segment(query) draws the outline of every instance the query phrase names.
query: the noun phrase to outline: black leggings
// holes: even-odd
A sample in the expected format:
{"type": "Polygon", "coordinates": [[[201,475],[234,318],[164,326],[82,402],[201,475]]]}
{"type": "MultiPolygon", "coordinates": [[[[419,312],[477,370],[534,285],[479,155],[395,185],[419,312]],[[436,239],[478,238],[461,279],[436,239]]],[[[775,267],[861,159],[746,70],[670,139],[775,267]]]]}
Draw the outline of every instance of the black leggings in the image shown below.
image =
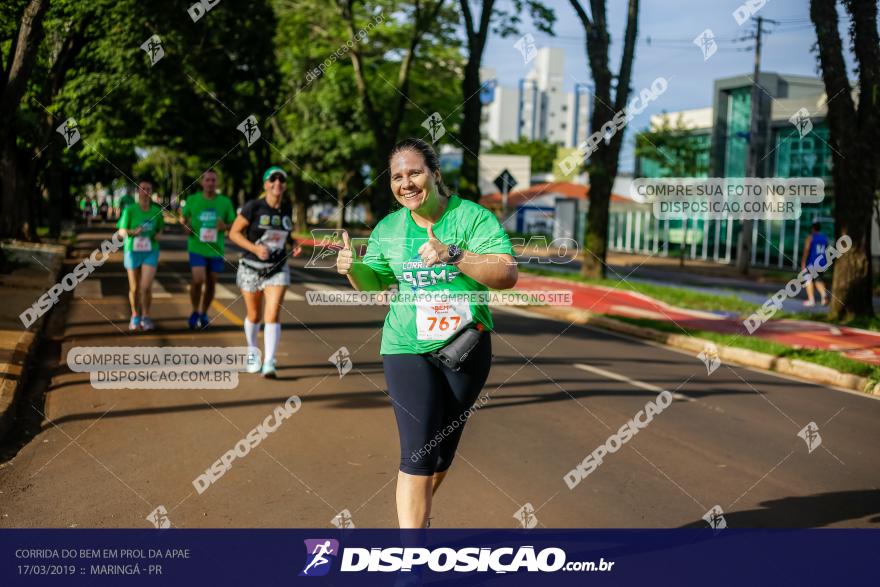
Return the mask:
{"type": "Polygon", "coordinates": [[[491,366],[491,335],[486,331],[458,372],[441,365],[426,354],[392,354],[383,356],[385,376],[398,427],[400,446],[400,471],[413,475],[428,476],[447,470],[451,464],[470,411],[485,383],[491,366]]]}

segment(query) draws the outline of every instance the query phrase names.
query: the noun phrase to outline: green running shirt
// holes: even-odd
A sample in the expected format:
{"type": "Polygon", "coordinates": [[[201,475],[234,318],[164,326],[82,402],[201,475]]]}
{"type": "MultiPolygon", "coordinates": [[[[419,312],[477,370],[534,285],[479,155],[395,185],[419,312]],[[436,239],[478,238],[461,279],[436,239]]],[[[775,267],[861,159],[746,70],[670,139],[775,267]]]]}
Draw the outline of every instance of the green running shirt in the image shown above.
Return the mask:
{"type": "Polygon", "coordinates": [[[225,248],[225,232],[216,229],[218,219],[222,219],[227,225],[231,225],[235,219],[236,215],[235,210],[230,198],[220,193],[216,193],[212,199],[205,198],[202,192],[197,192],[186,198],[186,204],[182,210],[182,215],[189,220],[192,231],[188,238],[187,248],[189,252],[194,253],[207,257],[223,257],[225,248]]]}
{"type": "MultiPolygon", "coordinates": [[[[489,289],[462,273],[453,265],[424,266],[417,250],[428,240],[427,230],[416,224],[407,208],[401,208],[382,219],[373,230],[368,241],[367,250],[362,262],[374,270],[385,287],[397,284],[400,293],[481,292],[489,289]]],[[[396,303],[393,297],[384,324],[380,354],[424,354],[442,347],[446,344],[443,331],[454,330],[460,319],[470,318],[491,330],[494,324],[487,304],[467,302],[450,313],[448,305],[396,303]]],[[[508,235],[492,212],[480,205],[453,195],[440,219],[432,227],[436,238],[446,245],[454,244],[466,251],[478,254],[514,254],[508,235]]]]}
{"type": "Polygon", "coordinates": [[[116,228],[129,230],[133,230],[142,225],[144,229],[139,236],[138,246],[135,246],[136,237],[126,236],[124,244],[124,251],[152,252],[159,249],[156,234],[164,228],[163,210],[158,204],[151,202],[149,209],[145,212],[138,203],[127,206],[122,212],[116,228]],[[149,245],[139,238],[150,239],[149,245]]]}

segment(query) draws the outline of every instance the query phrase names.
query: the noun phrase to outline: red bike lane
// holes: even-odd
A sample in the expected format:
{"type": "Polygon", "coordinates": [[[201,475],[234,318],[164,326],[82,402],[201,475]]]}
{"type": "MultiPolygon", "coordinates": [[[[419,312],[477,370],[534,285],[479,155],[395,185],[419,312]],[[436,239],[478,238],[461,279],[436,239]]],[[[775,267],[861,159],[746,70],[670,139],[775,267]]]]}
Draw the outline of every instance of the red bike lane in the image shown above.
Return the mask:
{"type": "Polygon", "coordinates": [[[665,321],[675,324],[685,330],[697,329],[726,334],[739,334],[743,336],[754,336],[798,348],[820,349],[840,352],[844,357],[872,364],[880,364],[880,333],[812,321],[783,319],[769,321],[760,326],[753,334],[749,335],[741,320],[733,317],[726,312],[716,313],[675,307],[640,293],[600,286],[580,284],[570,281],[526,274],[521,274],[516,289],[527,291],[548,291],[568,290],[572,292],[572,307],[598,314],[665,321]]]}

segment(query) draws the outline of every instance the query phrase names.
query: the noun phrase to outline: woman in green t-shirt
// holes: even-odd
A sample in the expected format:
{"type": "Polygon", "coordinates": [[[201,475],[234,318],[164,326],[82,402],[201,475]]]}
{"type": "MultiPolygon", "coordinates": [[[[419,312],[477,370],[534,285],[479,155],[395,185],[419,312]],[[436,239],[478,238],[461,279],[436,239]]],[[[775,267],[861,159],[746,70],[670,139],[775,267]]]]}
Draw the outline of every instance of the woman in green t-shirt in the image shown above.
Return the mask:
{"type": "Polygon", "coordinates": [[[400,291],[393,297],[383,328],[381,351],[386,379],[397,422],[401,452],[397,491],[398,520],[401,528],[424,528],[428,523],[433,496],[451,464],[466,421],[487,378],[491,362],[490,331],[494,326],[487,305],[477,297],[491,289],[513,288],[519,275],[509,238],[495,216],[483,206],[450,194],[442,181],[438,158],[432,147],[420,139],[407,139],[395,146],[390,155],[391,190],[402,208],[383,218],[371,233],[364,259],[358,262],[347,233],[343,233],[344,247],[337,256],[337,272],[347,276],[355,290],[380,291],[396,285],[400,291]],[[453,368],[432,353],[443,350],[448,352],[467,341],[474,345],[453,368]],[[429,294],[446,294],[446,302],[425,301],[429,294]]]}
{"type": "Polygon", "coordinates": [[[152,201],[152,183],[148,180],[141,180],[137,188],[138,203],[126,206],[117,224],[120,234],[125,235],[124,250],[124,265],[128,273],[129,289],[129,298],[132,316],[129,325],[129,330],[151,330],[155,327],[149,316],[152,298],[152,285],[158,265],[159,253],[157,235],[164,227],[162,208],[152,201]]]}

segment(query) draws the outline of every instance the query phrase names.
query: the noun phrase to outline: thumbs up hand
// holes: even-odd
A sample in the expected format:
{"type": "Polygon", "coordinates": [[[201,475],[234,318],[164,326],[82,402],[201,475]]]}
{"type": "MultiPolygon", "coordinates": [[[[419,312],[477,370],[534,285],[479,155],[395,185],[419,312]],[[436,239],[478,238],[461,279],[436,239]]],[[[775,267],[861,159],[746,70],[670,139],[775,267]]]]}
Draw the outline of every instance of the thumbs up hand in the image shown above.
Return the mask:
{"type": "Polygon", "coordinates": [[[347,275],[349,272],[356,258],[356,253],[352,248],[350,238],[346,230],[342,232],[343,248],[337,253],[337,261],[336,265],[337,271],[340,275],[347,275]]]}
{"type": "Polygon", "coordinates": [[[449,260],[448,253],[448,246],[437,239],[433,232],[432,226],[427,227],[428,236],[428,240],[419,248],[418,252],[421,257],[424,264],[428,267],[440,264],[444,264],[449,260]]]}

